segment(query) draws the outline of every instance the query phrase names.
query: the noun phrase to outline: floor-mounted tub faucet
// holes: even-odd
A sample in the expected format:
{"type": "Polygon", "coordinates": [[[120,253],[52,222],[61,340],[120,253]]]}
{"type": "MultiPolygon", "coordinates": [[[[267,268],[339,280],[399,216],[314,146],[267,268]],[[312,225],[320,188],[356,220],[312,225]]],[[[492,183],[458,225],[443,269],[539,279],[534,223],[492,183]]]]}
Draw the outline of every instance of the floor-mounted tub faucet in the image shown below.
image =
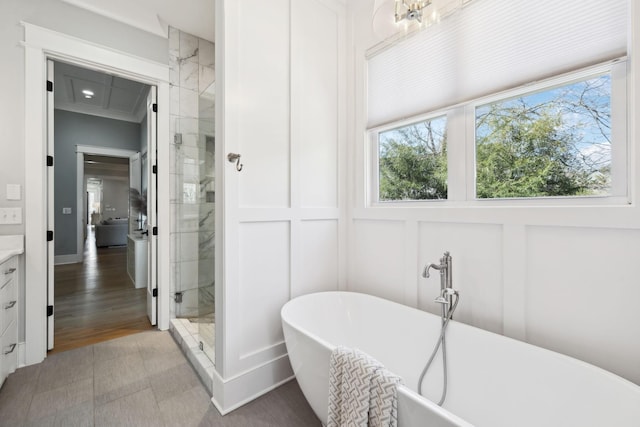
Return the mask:
{"type": "Polygon", "coordinates": [[[437,342],[431,355],[422,371],[418,381],[418,393],[422,395],[422,385],[425,375],[432,363],[440,347],[442,348],[443,372],[443,388],[441,398],[437,405],[442,405],[446,397],[447,389],[447,363],[445,333],[447,326],[455,311],[459,301],[459,293],[452,286],[452,257],[447,250],[440,259],[440,264],[429,264],[425,266],[422,275],[425,279],[429,277],[429,271],[432,267],[440,272],[440,280],[441,290],[435,302],[441,305],[441,319],[442,323],[441,332],[437,342]]]}

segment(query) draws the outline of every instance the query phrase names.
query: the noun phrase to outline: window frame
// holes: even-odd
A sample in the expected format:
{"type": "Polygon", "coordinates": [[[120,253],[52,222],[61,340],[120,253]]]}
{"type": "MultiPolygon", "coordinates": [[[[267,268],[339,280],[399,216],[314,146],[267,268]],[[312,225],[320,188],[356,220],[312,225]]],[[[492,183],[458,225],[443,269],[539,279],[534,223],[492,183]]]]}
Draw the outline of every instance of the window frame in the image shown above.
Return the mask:
{"type": "MultiPolygon", "coordinates": [[[[380,183],[379,166],[379,155],[380,151],[379,140],[379,135],[388,131],[439,118],[446,117],[447,135],[449,131],[449,109],[443,109],[393,122],[389,124],[380,126],[367,130],[368,139],[369,141],[367,153],[369,154],[367,178],[368,187],[367,192],[370,204],[388,205],[391,204],[419,203],[423,202],[438,203],[447,202],[449,200],[449,190],[447,199],[402,200],[391,200],[387,201],[379,199],[379,187],[380,183]]],[[[447,151],[447,166],[450,167],[449,154],[447,151]]],[[[447,190],[449,187],[449,175],[447,181],[447,190]]]]}
{"type": "Polygon", "coordinates": [[[395,121],[366,130],[368,145],[366,162],[368,169],[367,205],[371,207],[416,206],[432,207],[437,206],[560,206],[619,206],[631,204],[631,171],[629,139],[629,97],[627,89],[629,72],[629,62],[626,56],[614,60],[540,80],[434,111],[395,121]],[[607,195],[525,197],[502,198],[477,198],[476,190],[476,108],[482,106],[564,86],[607,73],[611,75],[611,135],[612,157],[611,193],[607,195]],[[436,200],[409,200],[383,201],[379,200],[379,134],[393,129],[447,115],[447,154],[448,174],[447,178],[448,198],[436,200]]]}

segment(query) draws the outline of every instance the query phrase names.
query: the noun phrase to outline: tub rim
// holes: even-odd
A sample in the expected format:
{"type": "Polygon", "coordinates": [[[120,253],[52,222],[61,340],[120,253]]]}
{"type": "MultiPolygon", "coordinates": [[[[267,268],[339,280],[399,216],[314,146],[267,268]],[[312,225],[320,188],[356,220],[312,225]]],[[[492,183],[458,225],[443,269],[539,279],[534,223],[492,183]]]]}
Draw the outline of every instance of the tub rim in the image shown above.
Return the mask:
{"type": "MultiPolygon", "coordinates": [[[[451,319],[449,327],[471,329],[482,335],[494,335],[507,340],[518,346],[529,346],[542,353],[552,355],[581,366],[585,369],[589,369],[603,375],[612,381],[617,381],[636,395],[640,400],[640,386],[632,381],[605,369],[575,357],[507,336],[493,332],[471,325],[451,319]]],[[[298,296],[288,301],[283,306],[281,310],[281,319],[299,332],[311,336],[331,351],[333,351],[337,346],[330,343],[307,330],[293,325],[290,321],[285,320],[285,309],[291,305],[296,301],[302,299],[308,299],[314,296],[325,294],[333,294],[337,295],[344,294],[373,299],[397,306],[399,306],[403,309],[414,310],[432,316],[438,316],[433,313],[380,297],[362,292],[346,291],[321,291],[298,296]]],[[[433,402],[402,384],[402,388],[431,403],[433,402]]],[[[291,316],[288,312],[287,317],[291,316]]]]}

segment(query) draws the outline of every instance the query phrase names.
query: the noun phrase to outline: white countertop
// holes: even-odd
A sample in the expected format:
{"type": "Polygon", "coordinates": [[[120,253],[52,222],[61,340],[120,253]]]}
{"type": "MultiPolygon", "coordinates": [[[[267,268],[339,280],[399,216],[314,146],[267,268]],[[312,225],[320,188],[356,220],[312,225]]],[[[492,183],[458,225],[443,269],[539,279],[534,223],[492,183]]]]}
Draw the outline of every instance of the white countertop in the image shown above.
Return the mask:
{"type": "Polygon", "coordinates": [[[7,235],[5,236],[0,236],[0,263],[4,262],[15,255],[19,255],[24,253],[24,235],[7,235]]]}

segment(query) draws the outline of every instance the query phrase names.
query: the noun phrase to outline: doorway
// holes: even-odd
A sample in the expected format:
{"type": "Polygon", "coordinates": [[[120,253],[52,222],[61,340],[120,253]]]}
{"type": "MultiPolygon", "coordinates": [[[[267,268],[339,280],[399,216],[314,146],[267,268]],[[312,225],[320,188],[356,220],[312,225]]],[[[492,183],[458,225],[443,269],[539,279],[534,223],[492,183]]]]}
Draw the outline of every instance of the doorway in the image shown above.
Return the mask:
{"type": "Polygon", "coordinates": [[[155,129],[150,133],[153,111],[149,101],[156,90],[148,85],[105,73],[58,61],[47,61],[53,89],[53,115],[49,104],[49,119],[53,129],[53,157],[57,167],[53,167],[53,190],[49,187],[49,205],[53,211],[53,233],[66,238],[54,239],[55,267],[50,275],[49,304],[54,306],[53,315],[48,318],[49,327],[48,350],[62,351],[150,329],[156,324],[155,318],[147,318],[148,271],[153,267],[147,258],[151,244],[145,219],[151,214],[139,203],[150,198],[150,187],[142,184],[150,181],[146,167],[142,169],[140,160],[151,149],[155,150],[155,129]],[[70,258],[77,262],[59,262],[70,258]],[[75,196],[68,189],[76,189],[75,196]]]}
{"type": "MultiPolygon", "coordinates": [[[[23,23],[25,42],[25,115],[28,119],[25,128],[25,150],[30,153],[25,164],[25,187],[29,189],[25,194],[25,205],[29,207],[25,212],[25,222],[31,224],[25,230],[25,254],[26,284],[24,298],[24,343],[19,354],[20,359],[27,365],[41,362],[47,355],[48,317],[49,312],[47,294],[50,274],[48,258],[53,252],[53,243],[48,241],[47,200],[48,149],[47,144],[47,100],[43,93],[46,88],[46,63],[48,59],[58,60],[123,77],[157,87],[157,141],[156,150],[148,161],[160,171],[157,175],[157,186],[161,189],[169,189],[169,97],[168,66],[124,53],[28,23],[23,23]]],[[[170,308],[169,278],[170,274],[169,233],[169,196],[167,191],[157,194],[158,214],[157,218],[149,218],[149,225],[157,228],[157,243],[158,274],[153,283],[157,285],[158,317],[158,328],[164,330],[169,328],[170,308]]]]}

